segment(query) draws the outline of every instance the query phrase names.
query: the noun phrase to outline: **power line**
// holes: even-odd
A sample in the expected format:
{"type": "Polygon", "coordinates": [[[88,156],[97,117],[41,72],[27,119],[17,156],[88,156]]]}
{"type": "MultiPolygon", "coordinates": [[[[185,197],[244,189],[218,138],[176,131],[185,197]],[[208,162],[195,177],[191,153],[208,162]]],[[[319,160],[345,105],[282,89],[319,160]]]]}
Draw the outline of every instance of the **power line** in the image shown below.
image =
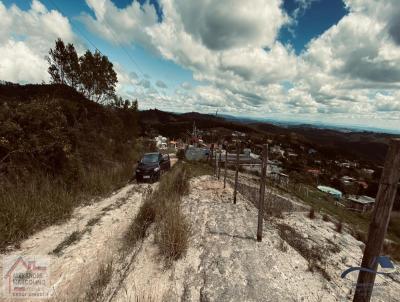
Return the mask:
{"type": "MultiPolygon", "coordinates": [[[[73,28],[80,33],[81,37],[82,35],[84,39],[94,48],[102,55],[104,55],[100,50],[79,28],[80,27],[75,26],[71,19],[71,22],[70,22],[73,28]]],[[[48,0],[53,6],[54,8],[62,13],[64,13],[63,12],[60,7],[59,8],[53,0],[48,0]]]]}
{"type": "MultiPolygon", "coordinates": [[[[105,19],[104,20],[105,26],[106,26],[108,30],[111,34],[115,44],[120,46],[126,54],[127,56],[132,62],[136,67],[138,71],[142,74],[142,77],[146,77],[144,73],[141,69],[139,65],[136,61],[126,49],[123,45],[119,43],[117,38],[114,32],[111,27],[105,19]]],[[[96,45],[85,35],[83,31],[81,31],[79,27],[75,26],[71,19],[71,24],[73,28],[79,32],[88,42],[93,47],[102,55],[104,56],[104,55],[96,45]]],[[[54,8],[62,13],[64,13],[63,12],[59,6],[52,0],[48,0],[53,6],[54,8]]],[[[164,98],[163,97],[157,89],[158,88],[154,87],[153,88],[159,96],[160,98],[164,98]]]]}
{"type": "MultiPolygon", "coordinates": [[[[106,19],[103,20],[106,27],[111,34],[116,45],[119,45],[123,50],[126,54],[127,56],[133,63],[137,68],[140,73],[141,73],[143,78],[146,77],[144,73],[141,69],[136,61],[131,55],[128,51],[124,46],[124,45],[118,42],[118,39],[114,32],[112,28],[109,24],[106,19]]],[[[164,98],[163,97],[155,86],[153,88],[159,96],[160,98],[164,98]]]]}

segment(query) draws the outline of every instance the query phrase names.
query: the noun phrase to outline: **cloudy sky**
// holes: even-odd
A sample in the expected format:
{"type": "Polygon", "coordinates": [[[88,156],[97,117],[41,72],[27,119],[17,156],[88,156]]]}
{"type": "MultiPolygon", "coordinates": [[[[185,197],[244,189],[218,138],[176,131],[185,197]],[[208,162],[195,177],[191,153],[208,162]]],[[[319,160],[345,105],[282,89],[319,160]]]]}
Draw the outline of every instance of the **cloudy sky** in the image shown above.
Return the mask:
{"type": "Polygon", "coordinates": [[[357,125],[390,129],[400,129],[400,0],[220,0],[216,1],[208,0],[73,0],[0,0],[0,79],[19,83],[38,83],[49,80],[45,56],[57,37],[75,44],[79,52],[97,48],[111,59],[118,73],[118,93],[127,98],[138,99],[141,109],[154,108],[176,112],[197,111],[207,113],[219,112],[237,116],[267,118],[295,121],[317,121],[329,124],[357,125]]]}

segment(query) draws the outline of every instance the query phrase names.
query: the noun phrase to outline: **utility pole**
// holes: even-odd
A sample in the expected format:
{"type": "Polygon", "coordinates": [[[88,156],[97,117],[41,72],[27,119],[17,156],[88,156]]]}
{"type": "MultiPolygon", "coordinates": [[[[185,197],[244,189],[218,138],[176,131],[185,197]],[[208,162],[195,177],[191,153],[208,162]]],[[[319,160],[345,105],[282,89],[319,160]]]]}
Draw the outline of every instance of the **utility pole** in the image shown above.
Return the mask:
{"type": "Polygon", "coordinates": [[[236,141],[236,164],[235,177],[234,192],[234,196],[233,200],[234,204],[236,204],[237,194],[238,179],[239,167],[239,156],[240,152],[239,141],[236,141]]]}
{"type": "Polygon", "coordinates": [[[263,145],[262,158],[261,174],[260,187],[260,192],[258,210],[258,220],[257,237],[257,241],[260,242],[262,241],[263,220],[264,212],[265,193],[266,175],[268,159],[268,145],[263,145]]]}
{"type": "MultiPolygon", "coordinates": [[[[383,247],[385,237],[390,218],[390,214],[392,209],[397,190],[398,185],[400,178],[400,139],[392,139],[390,144],[381,178],[378,192],[372,217],[369,228],[368,237],[362,261],[361,267],[371,269],[376,271],[378,265],[377,258],[380,254],[383,247]]],[[[370,302],[376,275],[375,273],[360,271],[358,277],[357,285],[353,302],[370,302]]]]}

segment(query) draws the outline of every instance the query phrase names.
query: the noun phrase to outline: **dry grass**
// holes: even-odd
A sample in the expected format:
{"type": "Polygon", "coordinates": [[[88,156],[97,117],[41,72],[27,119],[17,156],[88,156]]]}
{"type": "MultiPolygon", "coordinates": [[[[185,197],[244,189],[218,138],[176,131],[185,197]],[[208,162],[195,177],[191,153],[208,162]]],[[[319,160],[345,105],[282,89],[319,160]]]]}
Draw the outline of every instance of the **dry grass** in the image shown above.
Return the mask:
{"type": "Polygon", "coordinates": [[[302,257],[308,261],[308,270],[312,272],[319,272],[327,281],[331,280],[331,278],[327,272],[326,267],[326,260],[329,256],[331,252],[337,252],[337,249],[329,244],[328,247],[324,246],[315,246],[308,244],[301,234],[292,227],[288,225],[284,224],[277,224],[278,232],[282,240],[284,241],[296,250],[302,257]]]}
{"type": "Polygon", "coordinates": [[[111,280],[112,276],[113,267],[113,263],[111,261],[106,264],[101,264],[99,269],[97,273],[96,279],[91,283],[87,291],[83,300],[84,301],[90,302],[95,301],[101,301],[103,297],[104,292],[107,287],[107,286],[111,280]]]}
{"type": "Polygon", "coordinates": [[[86,172],[81,181],[72,186],[68,186],[60,179],[55,179],[50,176],[39,176],[33,177],[31,181],[27,182],[0,186],[0,251],[4,249],[11,244],[15,244],[47,226],[52,224],[61,222],[65,219],[69,218],[74,208],[79,205],[88,201],[95,196],[102,196],[120,187],[126,183],[131,175],[133,165],[128,163],[124,165],[117,165],[111,168],[98,169],[96,168],[86,172]]]}
{"type": "Polygon", "coordinates": [[[180,210],[178,205],[174,205],[164,211],[163,215],[158,222],[156,232],[156,242],[158,245],[161,253],[169,263],[174,260],[179,259],[186,251],[188,247],[189,236],[191,232],[189,223],[187,221],[180,210]]]}
{"type": "Polygon", "coordinates": [[[280,239],[279,242],[279,247],[278,245],[279,250],[281,250],[283,252],[287,252],[288,250],[288,248],[284,240],[282,239],[280,239]]]}
{"type": "Polygon", "coordinates": [[[185,164],[177,164],[162,178],[157,189],[146,197],[137,215],[133,221],[125,236],[125,247],[130,248],[134,246],[138,240],[142,239],[146,236],[146,232],[148,228],[152,223],[156,224],[155,230],[156,230],[155,238],[161,254],[165,257],[167,263],[180,258],[186,252],[190,233],[190,228],[189,224],[182,213],[180,204],[182,196],[189,193],[189,173],[185,164]]]}
{"type": "Polygon", "coordinates": [[[387,255],[391,255],[392,258],[397,261],[400,261],[400,245],[396,243],[390,242],[385,241],[384,244],[383,249],[383,253],[387,255]]]}

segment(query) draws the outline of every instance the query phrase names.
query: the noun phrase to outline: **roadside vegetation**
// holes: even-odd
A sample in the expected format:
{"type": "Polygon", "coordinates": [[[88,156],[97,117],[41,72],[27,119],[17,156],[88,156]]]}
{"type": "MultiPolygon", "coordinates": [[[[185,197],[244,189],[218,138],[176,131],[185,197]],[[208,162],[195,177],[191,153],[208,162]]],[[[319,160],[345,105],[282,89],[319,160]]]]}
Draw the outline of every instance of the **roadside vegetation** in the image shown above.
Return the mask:
{"type": "Polygon", "coordinates": [[[182,213],[180,204],[182,197],[189,193],[189,172],[184,163],[177,163],[172,170],[163,176],[156,190],[147,195],[137,215],[133,221],[125,236],[125,248],[132,248],[138,241],[146,237],[147,230],[151,224],[155,223],[155,239],[161,253],[165,258],[168,263],[181,257],[186,251],[190,234],[190,226],[186,219],[182,213]]]}
{"type": "Polygon", "coordinates": [[[145,149],[138,139],[138,106],[136,101],[123,100],[114,94],[115,78],[111,76],[113,67],[106,57],[88,52],[81,58],[75,57],[73,46],[64,44],[58,39],[55,49],[50,51],[49,69],[54,85],[21,85],[9,83],[0,84],[0,186],[0,251],[11,244],[16,244],[30,235],[53,223],[57,223],[69,217],[76,206],[89,201],[98,196],[102,196],[126,184],[132,176],[134,164],[145,149]],[[104,62],[104,69],[91,69],[90,61],[104,62]],[[76,77],[80,70],[85,70],[86,77],[76,77]],[[94,91],[91,80],[97,88],[94,91]],[[92,80],[88,74],[94,75],[92,80]]]}

